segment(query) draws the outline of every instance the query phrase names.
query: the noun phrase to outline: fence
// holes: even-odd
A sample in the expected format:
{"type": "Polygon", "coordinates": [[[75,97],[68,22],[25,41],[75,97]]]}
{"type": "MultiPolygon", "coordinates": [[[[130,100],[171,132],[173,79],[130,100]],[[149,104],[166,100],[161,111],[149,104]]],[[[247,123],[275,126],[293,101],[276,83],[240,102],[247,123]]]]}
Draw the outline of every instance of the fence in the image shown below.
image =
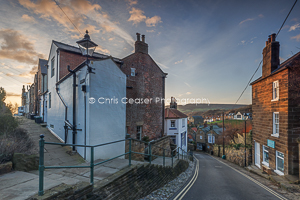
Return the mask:
{"type": "MultiPolygon", "coordinates": [[[[39,188],[38,195],[41,196],[44,194],[44,170],[47,169],[71,168],[90,168],[90,184],[94,186],[94,167],[125,155],[128,155],[129,166],[131,166],[131,158],[132,154],[140,154],[146,156],[148,156],[150,165],[153,156],[158,157],[163,157],[163,166],[165,166],[166,149],[155,145],[151,144],[151,142],[146,142],[130,138],[110,142],[102,144],[94,145],[85,145],[71,144],[59,143],[45,142],[44,135],[40,135],[39,146],[39,188]],[[91,152],[90,155],[90,161],[91,159],[90,165],[84,166],[44,166],[44,144],[51,145],[71,146],[80,147],[89,147],[91,152]],[[129,151],[109,159],[96,163],[94,163],[94,148],[121,142],[129,141],[129,151]],[[142,142],[148,145],[148,153],[133,152],[131,147],[132,141],[142,142]],[[163,155],[156,155],[152,154],[152,147],[155,147],[163,149],[163,155]]],[[[167,151],[171,151],[172,166],[173,168],[173,160],[176,155],[178,159],[184,159],[188,159],[188,153],[178,146],[176,149],[167,151]]]]}

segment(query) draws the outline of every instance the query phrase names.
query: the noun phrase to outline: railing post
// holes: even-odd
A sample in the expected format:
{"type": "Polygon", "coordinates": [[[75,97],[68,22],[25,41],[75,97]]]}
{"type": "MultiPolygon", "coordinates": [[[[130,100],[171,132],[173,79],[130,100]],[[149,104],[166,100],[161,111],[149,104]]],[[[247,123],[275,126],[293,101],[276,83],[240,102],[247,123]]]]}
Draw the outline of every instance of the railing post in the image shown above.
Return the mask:
{"type": "Polygon", "coordinates": [[[172,169],[173,167],[173,151],[171,150],[172,163],[172,169]]]}
{"type": "Polygon", "coordinates": [[[151,150],[151,143],[149,143],[149,162],[151,165],[151,159],[152,155],[151,150]]]}
{"type": "Polygon", "coordinates": [[[40,135],[39,146],[40,150],[39,155],[39,190],[38,195],[41,196],[44,194],[43,186],[44,184],[44,135],[42,134],[40,135]]]}
{"type": "Polygon", "coordinates": [[[183,159],[183,153],[184,153],[182,149],[181,148],[182,154],[182,161],[183,159]]]}
{"type": "Polygon", "coordinates": [[[131,150],[132,146],[131,141],[132,141],[130,137],[129,139],[129,166],[131,166],[131,150]]]}
{"type": "Polygon", "coordinates": [[[165,166],[165,149],[163,149],[163,166],[165,166]]]}
{"type": "Polygon", "coordinates": [[[94,147],[91,147],[91,154],[90,169],[90,184],[93,185],[94,185],[94,147]]]}

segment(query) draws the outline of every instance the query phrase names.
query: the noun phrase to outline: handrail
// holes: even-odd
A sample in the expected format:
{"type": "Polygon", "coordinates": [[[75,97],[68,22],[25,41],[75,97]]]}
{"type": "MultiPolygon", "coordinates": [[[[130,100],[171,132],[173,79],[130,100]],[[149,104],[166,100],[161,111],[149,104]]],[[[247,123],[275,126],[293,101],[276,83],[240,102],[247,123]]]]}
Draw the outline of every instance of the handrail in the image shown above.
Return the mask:
{"type": "Polygon", "coordinates": [[[44,194],[44,170],[47,169],[71,168],[90,168],[90,184],[93,185],[94,183],[94,167],[125,155],[128,155],[129,165],[130,167],[131,165],[131,157],[133,153],[136,154],[144,155],[145,156],[149,156],[149,162],[151,165],[151,161],[153,156],[158,157],[162,157],[163,159],[163,166],[165,166],[165,152],[166,150],[171,152],[172,166],[173,168],[173,159],[174,157],[173,152],[177,150],[178,152],[178,160],[180,156],[179,150],[181,149],[182,159],[187,159],[188,152],[187,152],[180,147],[175,148],[174,150],[170,150],[153,144],[151,142],[147,142],[131,138],[124,139],[110,142],[96,145],[89,145],[71,144],[59,143],[49,142],[45,142],[44,137],[44,135],[40,135],[39,146],[40,147],[39,152],[40,155],[39,160],[39,190],[38,195],[41,196],[44,194]],[[90,147],[91,152],[90,159],[90,165],[82,166],[44,166],[44,144],[53,145],[69,146],[76,147],[74,146],[81,147],[90,147]],[[129,151],[122,154],[106,160],[96,163],[94,163],[94,148],[112,144],[124,141],[128,141],[127,140],[129,141],[129,151]],[[143,152],[145,153],[136,152],[132,151],[132,140],[135,141],[141,142],[149,145],[148,153],[143,152]],[[158,155],[152,154],[151,146],[159,147],[159,148],[163,149],[163,155],[158,155]]]}

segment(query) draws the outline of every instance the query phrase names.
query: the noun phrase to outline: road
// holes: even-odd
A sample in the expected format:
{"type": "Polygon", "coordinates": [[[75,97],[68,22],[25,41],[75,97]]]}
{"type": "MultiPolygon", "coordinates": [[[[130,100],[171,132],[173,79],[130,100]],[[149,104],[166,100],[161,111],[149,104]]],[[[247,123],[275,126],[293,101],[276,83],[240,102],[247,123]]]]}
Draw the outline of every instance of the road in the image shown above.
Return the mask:
{"type": "Polygon", "coordinates": [[[279,199],[286,199],[274,191],[251,178],[244,174],[235,170],[226,164],[221,162],[206,154],[195,154],[198,161],[198,167],[196,164],[195,170],[194,179],[192,178],[185,187],[185,188],[176,194],[174,200],[181,200],[179,199],[187,200],[194,199],[215,200],[220,199],[224,200],[228,199],[233,200],[242,200],[253,199],[257,200],[264,199],[270,199],[274,200],[279,199]]]}

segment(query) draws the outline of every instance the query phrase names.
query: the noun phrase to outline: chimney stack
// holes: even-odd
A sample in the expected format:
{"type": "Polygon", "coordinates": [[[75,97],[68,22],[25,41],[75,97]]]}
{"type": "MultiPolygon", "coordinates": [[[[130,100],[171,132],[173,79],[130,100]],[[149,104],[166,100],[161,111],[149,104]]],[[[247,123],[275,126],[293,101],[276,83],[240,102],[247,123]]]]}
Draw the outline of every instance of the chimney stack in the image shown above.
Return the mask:
{"type": "Polygon", "coordinates": [[[278,68],[280,64],[279,57],[279,50],[280,46],[278,41],[275,41],[276,37],[276,34],[274,33],[271,35],[269,35],[268,40],[267,42],[266,40],[266,45],[264,49],[263,50],[263,59],[262,76],[263,78],[268,76],[269,75],[278,68]]]}
{"type": "Polygon", "coordinates": [[[175,98],[173,97],[171,97],[170,108],[178,109],[177,108],[177,102],[175,98]]]}
{"type": "Polygon", "coordinates": [[[140,33],[136,33],[137,37],[137,41],[135,43],[135,53],[143,53],[148,54],[148,45],[149,44],[145,43],[145,35],[142,35],[142,41],[140,41],[140,33]]]}

